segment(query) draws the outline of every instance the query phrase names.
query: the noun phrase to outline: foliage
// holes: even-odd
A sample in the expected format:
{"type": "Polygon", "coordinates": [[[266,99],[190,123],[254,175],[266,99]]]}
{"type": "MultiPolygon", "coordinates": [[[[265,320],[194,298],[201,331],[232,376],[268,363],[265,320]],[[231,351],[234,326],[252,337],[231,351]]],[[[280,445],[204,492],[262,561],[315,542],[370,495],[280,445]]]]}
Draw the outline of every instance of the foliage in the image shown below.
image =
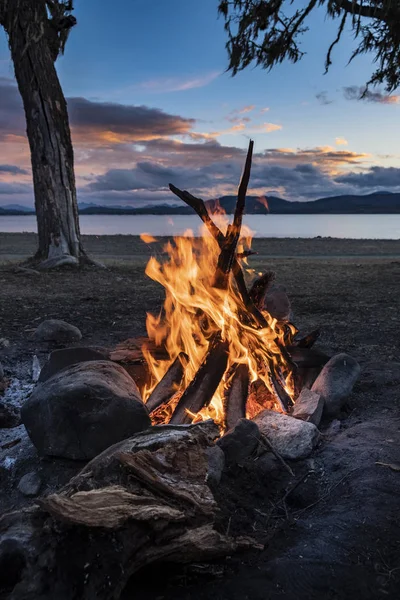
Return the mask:
{"type": "Polygon", "coordinates": [[[338,29],[336,37],[328,48],[325,61],[325,72],[330,68],[332,50],[341,38],[346,24],[350,25],[354,37],[358,42],[358,46],[349,58],[349,63],[358,55],[371,52],[378,67],[367,82],[366,91],[369,85],[384,84],[387,92],[393,92],[400,84],[400,4],[399,0],[315,0],[302,1],[302,8],[294,8],[301,3],[293,0],[220,0],[218,10],[225,20],[225,28],[228,34],[228,41],[226,45],[229,55],[229,70],[235,75],[253,63],[268,70],[287,59],[295,63],[304,55],[299,46],[299,37],[308,30],[306,22],[312,11],[323,5],[329,18],[338,20],[338,29]]]}

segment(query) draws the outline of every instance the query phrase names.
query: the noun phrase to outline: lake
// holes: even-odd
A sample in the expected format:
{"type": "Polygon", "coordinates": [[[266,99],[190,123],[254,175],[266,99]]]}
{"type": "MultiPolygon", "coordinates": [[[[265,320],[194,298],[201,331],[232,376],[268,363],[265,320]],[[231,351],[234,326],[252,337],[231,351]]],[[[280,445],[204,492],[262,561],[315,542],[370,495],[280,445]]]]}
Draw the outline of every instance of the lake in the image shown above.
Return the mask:
{"type": "MultiPolygon", "coordinates": [[[[354,239],[400,239],[400,214],[352,215],[281,215],[272,214],[268,215],[245,215],[244,223],[254,232],[255,237],[303,238],[326,237],[354,239]]],[[[199,234],[199,218],[195,215],[156,216],[152,215],[81,215],[80,220],[81,231],[85,234],[100,235],[108,234],[137,235],[144,232],[157,236],[181,235],[190,228],[195,235],[199,234]]],[[[35,215],[27,216],[0,216],[0,232],[37,232],[35,215]]]]}

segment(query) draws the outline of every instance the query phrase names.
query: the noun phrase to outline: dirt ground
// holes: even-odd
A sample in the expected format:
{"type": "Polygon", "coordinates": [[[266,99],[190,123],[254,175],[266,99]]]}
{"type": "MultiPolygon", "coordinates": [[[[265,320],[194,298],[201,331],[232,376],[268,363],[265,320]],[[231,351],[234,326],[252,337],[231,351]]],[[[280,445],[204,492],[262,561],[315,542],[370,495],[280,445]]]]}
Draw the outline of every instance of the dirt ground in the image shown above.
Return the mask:
{"type": "MultiPolygon", "coordinates": [[[[318,346],[329,354],[348,352],[361,363],[362,374],[342,415],[333,428],[327,424],[322,428],[322,442],[310,459],[293,463],[295,478],[281,478],[272,462],[252,463],[225,475],[220,490],[215,491],[222,503],[221,526],[235,533],[247,533],[266,545],[265,550],[234,557],[222,563],[200,564],[188,567],[154,567],[134,577],[124,595],[125,600],[245,600],[290,599],[374,600],[381,598],[397,599],[400,586],[400,386],[399,323],[400,241],[308,240],[279,240],[255,240],[255,249],[260,253],[249,261],[257,271],[275,270],[278,281],[286,286],[292,304],[295,325],[306,333],[317,327],[322,331],[318,346]]],[[[85,244],[91,254],[108,265],[107,269],[69,270],[29,275],[15,271],[15,263],[34,251],[35,239],[32,234],[0,234],[0,360],[8,373],[13,373],[21,361],[30,359],[35,352],[43,363],[48,350],[32,341],[32,333],[39,322],[46,318],[64,319],[80,328],[83,335],[81,345],[100,345],[110,347],[127,338],[145,334],[146,311],[158,311],[163,298],[163,290],[144,275],[144,267],[152,251],[161,252],[161,243],[151,248],[136,238],[125,236],[86,236],[85,244]]]]}

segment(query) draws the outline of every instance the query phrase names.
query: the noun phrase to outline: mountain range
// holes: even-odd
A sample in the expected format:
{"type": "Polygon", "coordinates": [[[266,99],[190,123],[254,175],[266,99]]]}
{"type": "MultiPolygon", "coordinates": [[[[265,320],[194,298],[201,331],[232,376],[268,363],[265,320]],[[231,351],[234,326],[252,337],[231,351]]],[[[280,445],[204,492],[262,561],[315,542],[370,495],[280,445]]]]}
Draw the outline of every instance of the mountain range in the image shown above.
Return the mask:
{"type": "MultiPolygon", "coordinates": [[[[267,195],[268,209],[265,203],[255,196],[248,196],[246,200],[246,214],[385,214],[400,213],[400,193],[393,193],[384,191],[365,195],[347,195],[328,197],[306,202],[290,201],[277,197],[267,195]]],[[[88,203],[78,203],[79,213],[83,215],[105,214],[160,215],[184,215],[193,214],[191,207],[164,204],[135,208],[128,206],[105,206],[88,203]]],[[[35,214],[33,209],[16,204],[11,204],[0,207],[0,216],[22,215],[35,214]]],[[[224,196],[219,199],[219,204],[227,214],[232,214],[235,208],[236,196],[224,196]]],[[[214,203],[210,201],[205,202],[211,209],[214,203]]]]}

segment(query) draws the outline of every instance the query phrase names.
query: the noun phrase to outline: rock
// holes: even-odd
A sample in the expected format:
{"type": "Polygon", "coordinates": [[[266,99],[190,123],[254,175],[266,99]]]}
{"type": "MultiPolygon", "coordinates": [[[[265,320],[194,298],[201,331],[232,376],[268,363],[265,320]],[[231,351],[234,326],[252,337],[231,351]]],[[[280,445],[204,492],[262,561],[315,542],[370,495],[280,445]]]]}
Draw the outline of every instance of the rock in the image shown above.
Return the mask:
{"type": "Polygon", "coordinates": [[[4,370],[2,365],[0,362],[0,382],[4,377],[4,370]]]}
{"type": "Polygon", "coordinates": [[[32,381],[36,383],[39,379],[41,368],[40,363],[38,358],[35,354],[32,359],[32,363],[31,370],[32,381]]]}
{"type": "Polygon", "coordinates": [[[39,475],[34,472],[30,472],[23,476],[20,481],[18,485],[18,490],[24,495],[28,497],[34,497],[38,495],[42,485],[42,481],[39,475]]]}
{"type": "Polygon", "coordinates": [[[62,320],[50,319],[42,322],[38,327],[34,333],[34,338],[38,341],[43,341],[61,343],[70,343],[79,341],[82,337],[80,330],[76,327],[62,320]]]}
{"type": "Polygon", "coordinates": [[[279,321],[288,321],[291,315],[291,304],[286,292],[286,290],[284,286],[278,284],[272,286],[268,291],[265,297],[264,306],[271,316],[279,321]]]}
{"type": "Polygon", "coordinates": [[[206,449],[206,453],[208,461],[208,465],[207,480],[212,485],[217,485],[220,483],[222,475],[225,465],[225,453],[219,446],[215,445],[206,449]]]}
{"type": "Polygon", "coordinates": [[[21,417],[31,439],[40,454],[82,460],[91,459],[110,446],[150,426],[149,416],[136,385],[123,368],[109,361],[93,361],[76,364],[66,368],[44,382],[38,384],[21,410],[21,417]]]}
{"type": "Polygon", "coordinates": [[[303,388],[294,406],[291,416],[298,419],[312,423],[318,427],[321,420],[324,406],[324,400],[320,395],[306,388],[303,388]]]}
{"type": "Polygon", "coordinates": [[[106,350],[102,351],[88,347],[78,347],[74,348],[69,348],[54,350],[50,355],[48,362],[42,368],[38,381],[43,382],[47,380],[54,375],[65,368],[78,363],[97,360],[108,360],[108,356],[106,350]]]}
{"type": "Polygon", "coordinates": [[[311,390],[320,395],[324,401],[324,416],[332,417],[336,415],[341,409],[345,401],[350,394],[361,370],[359,363],[352,357],[343,353],[332,357],[324,367],[312,386],[311,390]]]}
{"type": "Polygon", "coordinates": [[[260,436],[260,432],[258,427],[255,422],[245,419],[240,419],[235,427],[229,431],[217,441],[217,444],[224,452],[227,465],[231,465],[241,463],[253,453],[259,444],[260,436]]]}
{"type": "Polygon", "coordinates": [[[264,410],[255,417],[255,422],[258,426],[261,433],[266,436],[274,448],[283,458],[292,459],[298,459],[307,457],[312,451],[319,439],[319,432],[315,425],[309,422],[303,421],[284,414],[269,410],[264,410]]]}
{"type": "Polygon", "coordinates": [[[4,402],[0,402],[0,428],[13,428],[19,426],[21,422],[21,418],[19,409],[15,406],[13,404],[4,402]]]}

